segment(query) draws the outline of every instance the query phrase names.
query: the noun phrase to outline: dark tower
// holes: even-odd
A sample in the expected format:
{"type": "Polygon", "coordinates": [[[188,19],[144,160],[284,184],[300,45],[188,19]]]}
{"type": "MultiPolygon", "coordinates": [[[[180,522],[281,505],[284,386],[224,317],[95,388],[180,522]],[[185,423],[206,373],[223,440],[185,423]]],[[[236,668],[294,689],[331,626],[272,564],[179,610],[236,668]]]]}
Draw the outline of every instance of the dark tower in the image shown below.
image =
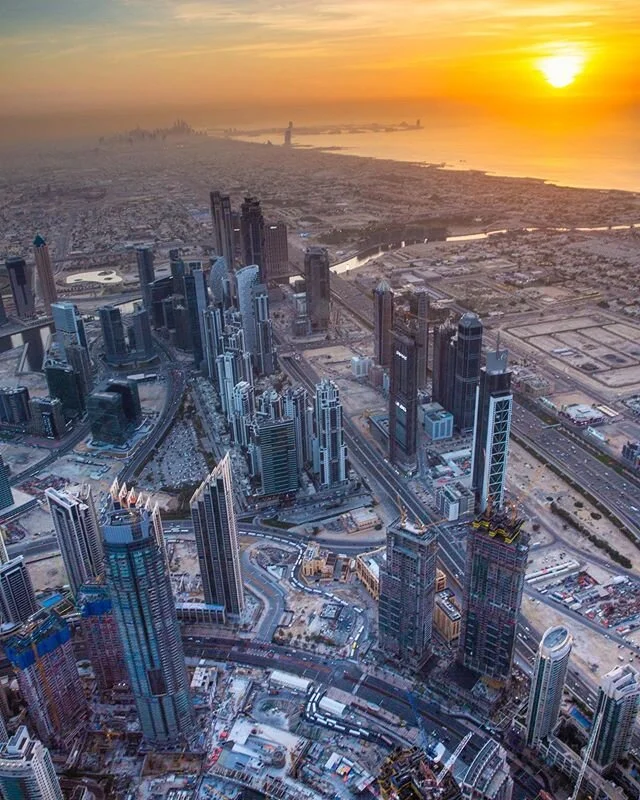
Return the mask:
{"type": "Polygon", "coordinates": [[[414,295],[412,299],[415,304],[415,312],[417,320],[417,335],[416,339],[418,350],[418,370],[417,381],[418,389],[424,389],[426,385],[428,369],[429,343],[429,294],[424,290],[420,290],[414,295]]]}
{"type": "Polygon", "coordinates": [[[154,260],[153,250],[149,247],[136,247],[136,255],[140,286],[144,308],[151,314],[152,302],[151,294],[152,290],[151,284],[155,281],[154,260]]]}
{"type": "Polygon", "coordinates": [[[244,266],[255,265],[259,266],[259,283],[265,282],[264,243],[265,236],[264,229],[264,221],[259,200],[251,197],[245,197],[241,210],[240,226],[242,247],[242,258],[244,266]]]}
{"type": "Polygon", "coordinates": [[[457,429],[463,433],[469,433],[473,429],[475,413],[475,397],[480,375],[483,324],[477,315],[471,312],[466,312],[461,318],[458,325],[458,333],[456,347],[453,405],[454,423],[457,429]]]}
{"type": "Polygon", "coordinates": [[[330,315],[330,279],[329,256],[327,249],[323,247],[314,246],[306,249],[304,261],[304,273],[306,288],[307,312],[313,332],[322,332],[328,330],[330,315]]]}
{"type": "Polygon", "coordinates": [[[408,319],[396,319],[392,331],[392,345],[389,402],[389,457],[392,463],[411,464],[415,462],[416,454],[417,410],[417,359],[416,326],[408,319]]]}
{"type": "Polygon", "coordinates": [[[20,257],[10,257],[5,262],[17,316],[21,319],[31,317],[35,315],[35,298],[33,288],[33,271],[32,267],[27,265],[24,259],[20,257]]]}
{"type": "Polygon", "coordinates": [[[394,294],[387,280],[382,280],[374,291],[374,357],[379,366],[388,367],[391,362],[391,348],[394,302],[394,294]]]}
{"type": "Polygon", "coordinates": [[[452,413],[453,405],[453,388],[455,364],[455,328],[448,323],[445,325],[437,326],[434,330],[433,364],[432,371],[432,400],[439,403],[446,409],[452,413]]]}
{"type": "Polygon", "coordinates": [[[232,269],[234,265],[234,225],[230,197],[217,191],[210,192],[211,211],[214,233],[214,237],[215,247],[217,255],[225,257],[228,269],[232,269]]]}

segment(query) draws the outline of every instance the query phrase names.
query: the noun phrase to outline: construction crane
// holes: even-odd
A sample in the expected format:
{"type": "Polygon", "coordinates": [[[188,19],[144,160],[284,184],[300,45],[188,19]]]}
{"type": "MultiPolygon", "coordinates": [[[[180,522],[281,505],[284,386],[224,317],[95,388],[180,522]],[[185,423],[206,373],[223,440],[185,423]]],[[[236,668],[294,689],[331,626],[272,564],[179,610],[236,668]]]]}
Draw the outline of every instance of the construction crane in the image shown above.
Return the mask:
{"type": "Polygon", "coordinates": [[[438,775],[436,781],[436,785],[439,786],[455,764],[460,755],[473,735],[473,732],[468,732],[458,745],[455,750],[451,755],[438,775]]]}
{"type": "Polygon", "coordinates": [[[408,690],[406,693],[407,698],[418,726],[420,737],[420,745],[425,754],[428,755],[431,750],[429,742],[429,736],[426,731],[423,719],[417,707],[416,697],[412,691],[408,690]]]}
{"type": "Polygon", "coordinates": [[[581,787],[587,767],[597,740],[599,735],[601,725],[604,713],[596,708],[596,712],[593,721],[591,733],[586,747],[584,751],[584,755],[583,759],[573,792],[569,800],[577,800],[580,792],[581,787]]]}

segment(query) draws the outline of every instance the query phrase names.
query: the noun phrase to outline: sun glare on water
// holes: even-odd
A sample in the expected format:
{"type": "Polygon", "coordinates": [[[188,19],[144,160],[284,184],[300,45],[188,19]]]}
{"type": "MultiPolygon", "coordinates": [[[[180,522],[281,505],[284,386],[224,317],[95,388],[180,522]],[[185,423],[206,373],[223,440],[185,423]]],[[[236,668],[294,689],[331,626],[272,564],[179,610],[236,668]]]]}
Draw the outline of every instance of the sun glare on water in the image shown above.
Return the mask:
{"type": "Polygon", "coordinates": [[[577,76],[581,73],[584,66],[585,59],[584,54],[576,50],[567,52],[561,52],[541,58],[537,62],[537,66],[544,76],[547,82],[553,87],[557,89],[566,87],[573,83],[577,76]]]}

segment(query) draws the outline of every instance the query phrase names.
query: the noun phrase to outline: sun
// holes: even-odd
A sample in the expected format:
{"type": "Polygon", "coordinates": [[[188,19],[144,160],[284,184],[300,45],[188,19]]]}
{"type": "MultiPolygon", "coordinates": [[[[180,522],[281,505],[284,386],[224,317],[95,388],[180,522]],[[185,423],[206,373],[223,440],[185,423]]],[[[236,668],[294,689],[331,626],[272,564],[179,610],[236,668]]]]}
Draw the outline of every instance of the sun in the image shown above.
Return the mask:
{"type": "Polygon", "coordinates": [[[585,55],[577,50],[559,52],[539,59],[536,64],[538,69],[542,72],[546,80],[553,88],[560,89],[569,86],[583,70],[585,59],[585,55]]]}

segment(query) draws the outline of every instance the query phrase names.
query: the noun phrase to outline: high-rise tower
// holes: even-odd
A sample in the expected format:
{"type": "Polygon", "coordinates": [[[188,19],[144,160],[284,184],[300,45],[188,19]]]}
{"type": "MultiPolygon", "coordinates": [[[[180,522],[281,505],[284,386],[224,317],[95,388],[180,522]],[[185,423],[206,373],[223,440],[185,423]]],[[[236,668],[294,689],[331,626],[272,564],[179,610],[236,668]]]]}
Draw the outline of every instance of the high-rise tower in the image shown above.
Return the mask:
{"type": "Polygon", "coordinates": [[[467,311],[461,318],[458,325],[456,348],[455,370],[453,388],[453,404],[454,424],[461,433],[471,433],[474,424],[476,391],[480,376],[483,329],[482,322],[476,314],[467,311]]]}
{"type": "Polygon", "coordinates": [[[455,338],[456,331],[454,327],[448,323],[434,328],[433,341],[432,384],[432,400],[437,403],[453,414],[453,391],[455,368],[455,338]]]}
{"type": "Polygon", "coordinates": [[[277,365],[277,357],[273,342],[272,322],[270,317],[268,292],[266,284],[258,284],[252,288],[253,315],[256,332],[256,353],[253,360],[255,369],[258,375],[270,375],[275,372],[277,365]]]}
{"type": "Polygon", "coordinates": [[[429,344],[429,294],[423,289],[416,292],[411,298],[411,309],[416,318],[417,369],[417,383],[418,389],[424,389],[426,386],[428,370],[429,344]]]}
{"type": "Polygon", "coordinates": [[[22,319],[31,317],[35,315],[35,297],[33,289],[33,270],[31,266],[26,264],[25,260],[20,257],[10,257],[5,262],[17,316],[22,319]]]}
{"type": "Polygon", "coordinates": [[[233,484],[230,456],[228,452],[196,491],[191,500],[191,512],[206,603],[224,605],[228,614],[240,614],[244,607],[244,594],[241,570],[237,528],[234,507],[233,484]]]}
{"type": "Polygon", "coordinates": [[[84,324],[77,306],[72,303],[59,301],[52,303],[51,308],[52,315],[58,342],[62,347],[64,352],[67,344],[75,344],[87,349],[87,342],[84,328],[84,324]]]}
{"type": "Polygon", "coordinates": [[[11,738],[0,747],[0,796],[5,800],[63,800],[63,793],[49,752],[39,740],[30,738],[26,727],[22,724],[11,738]]]}
{"type": "Polygon", "coordinates": [[[23,555],[8,560],[0,565],[0,611],[4,622],[25,623],[27,619],[37,612],[39,607],[36,600],[33,586],[23,555]]]}
{"type": "Polygon", "coordinates": [[[511,775],[506,752],[496,741],[489,739],[480,750],[465,773],[460,786],[463,800],[511,800],[513,793],[514,781],[511,775]]]}
{"type": "Polygon", "coordinates": [[[50,488],[45,491],[58,542],[72,593],[76,595],[81,585],[104,575],[104,555],[101,534],[91,488],[89,484],[83,484],[68,491],[63,491],[50,488]]]}
{"type": "Polygon", "coordinates": [[[266,283],[264,252],[265,241],[264,222],[259,199],[252,197],[245,197],[244,201],[241,206],[240,219],[240,226],[242,257],[243,266],[257,265],[259,269],[259,283],[266,283]]]}
{"type": "Polygon", "coordinates": [[[347,448],[344,442],[343,421],[343,410],[338,387],[332,380],[324,379],[316,385],[315,408],[317,455],[317,467],[316,471],[319,477],[319,484],[321,488],[328,489],[343,483],[347,480],[347,448]]]}
{"type": "Polygon", "coordinates": [[[235,251],[233,239],[234,237],[234,225],[230,197],[227,195],[223,195],[218,191],[210,192],[211,211],[214,231],[214,238],[216,253],[224,258],[229,269],[233,269],[235,251]]]}
{"type": "Polygon", "coordinates": [[[150,501],[114,483],[111,492],[111,502],[102,521],[106,567],[106,580],[121,641],[128,680],[135,702],[143,735],[147,742],[156,747],[173,747],[187,744],[194,735],[194,713],[166,555],[159,511],[150,501]]]}
{"type": "Polygon", "coordinates": [[[51,316],[51,304],[57,301],[57,292],[50,255],[47,244],[42,236],[37,235],[34,240],[33,244],[39,287],[43,302],[47,315],[51,316]]]}
{"type": "Polygon", "coordinates": [[[8,469],[3,460],[2,456],[0,454],[0,511],[13,505],[14,501],[10,483],[8,469]]]}
{"type": "Polygon", "coordinates": [[[116,686],[127,682],[127,678],[122,647],[113,611],[112,602],[107,585],[101,582],[91,582],[82,585],[77,592],[76,600],[80,615],[80,626],[87,651],[87,655],[92,665],[98,688],[101,692],[107,692],[116,686]]]}
{"type": "Polygon", "coordinates": [[[490,503],[498,508],[502,507],[506,481],[513,397],[511,391],[511,373],[507,368],[507,350],[488,351],[486,366],[481,369],[479,384],[477,390],[472,458],[472,487],[475,493],[476,513],[482,513],[490,503]]]}
{"type": "Polygon", "coordinates": [[[330,317],[330,279],[329,256],[327,249],[323,247],[314,246],[306,249],[304,263],[304,274],[306,289],[307,312],[313,332],[323,332],[328,329],[330,317]]]}
{"type": "Polygon", "coordinates": [[[380,366],[387,367],[391,364],[392,342],[392,332],[394,309],[394,294],[389,283],[382,279],[374,291],[374,358],[380,366]]]}
{"type": "Polygon", "coordinates": [[[436,582],[437,532],[435,528],[427,528],[419,523],[408,523],[406,515],[387,529],[386,563],[380,575],[379,622],[379,636],[381,649],[389,656],[404,664],[409,664],[417,670],[427,661],[431,654],[432,629],[436,582]]]}
{"type": "Polygon", "coordinates": [[[152,310],[151,295],[151,285],[155,279],[154,260],[154,255],[152,247],[136,247],[136,257],[140,288],[144,307],[150,315],[152,310]]]}
{"type": "Polygon", "coordinates": [[[572,647],[572,636],[564,626],[556,626],[546,630],[541,639],[536,657],[529,698],[526,724],[527,734],[527,745],[531,747],[551,734],[557,723],[562,699],[562,695],[572,647]]]}
{"type": "Polygon", "coordinates": [[[287,279],[289,268],[287,227],[283,221],[265,226],[264,256],[266,267],[264,281],[272,281],[278,279],[287,279]]]}
{"type": "Polygon", "coordinates": [[[246,350],[254,359],[258,356],[258,342],[256,324],[256,310],[254,300],[254,289],[259,286],[259,267],[255,264],[251,264],[240,269],[235,273],[238,308],[242,317],[242,325],[244,332],[244,341],[246,350]]]}
{"type": "Polygon", "coordinates": [[[417,347],[414,328],[410,326],[406,320],[396,319],[392,332],[392,345],[389,398],[389,460],[395,464],[411,465],[415,463],[416,455],[417,420],[417,347]]]}
{"type": "Polygon", "coordinates": [[[460,657],[465,666],[481,675],[506,684],[510,679],[515,646],[518,615],[521,603],[529,549],[529,536],[523,529],[523,520],[499,510],[489,510],[471,522],[468,534],[463,594],[463,614],[460,641],[460,657]]]}
{"type": "Polygon", "coordinates": [[[640,704],[640,675],[636,669],[628,663],[614,668],[602,678],[593,723],[600,717],[599,729],[592,753],[593,762],[603,771],[613,765],[625,755],[629,749],[640,704]]]}
{"type": "Polygon", "coordinates": [[[294,420],[295,438],[295,447],[299,456],[298,460],[300,470],[313,461],[313,409],[309,402],[309,396],[307,390],[302,386],[288,387],[283,394],[284,415],[294,420]]]}
{"type": "Polygon", "coordinates": [[[116,364],[123,362],[128,357],[128,350],[125,336],[125,332],[120,310],[114,306],[102,306],[98,311],[103,338],[105,358],[107,362],[116,364]]]}

